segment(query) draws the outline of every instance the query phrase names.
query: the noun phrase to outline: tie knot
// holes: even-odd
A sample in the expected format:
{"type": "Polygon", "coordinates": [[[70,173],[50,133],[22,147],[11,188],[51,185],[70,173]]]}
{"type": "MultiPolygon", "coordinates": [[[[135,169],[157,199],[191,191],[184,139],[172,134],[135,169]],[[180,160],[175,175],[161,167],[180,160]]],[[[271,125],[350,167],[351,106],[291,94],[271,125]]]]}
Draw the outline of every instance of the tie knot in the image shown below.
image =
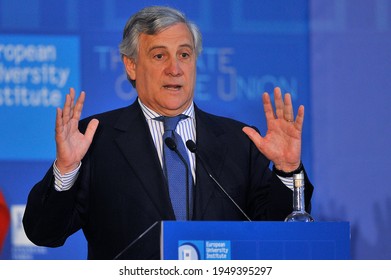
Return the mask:
{"type": "Polygon", "coordinates": [[[164,127],[164,131],[175,131],[177,125],[180,120],[183,119],[187,118],[187,116],[182,114],[174,117],[164,117],[164,116],[159,120],[163,121],[164,127]]]}

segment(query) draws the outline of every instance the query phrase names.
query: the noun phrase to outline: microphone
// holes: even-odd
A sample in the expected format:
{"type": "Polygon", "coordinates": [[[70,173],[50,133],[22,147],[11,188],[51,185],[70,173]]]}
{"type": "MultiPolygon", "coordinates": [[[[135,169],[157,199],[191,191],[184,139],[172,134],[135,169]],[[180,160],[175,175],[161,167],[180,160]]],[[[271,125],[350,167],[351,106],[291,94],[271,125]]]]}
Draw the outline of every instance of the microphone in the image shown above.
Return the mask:
{"type": "Polygon", "coordinates": [[[189,220],[190,220],[189,200],[189,167],[185,159],[182,155],[177,148],[177,145],[172,137],[167,137],[164,141],[168,148],[173,151],[178,155],[180,159],[183,163],[185,167],[186,173],[186,219],[189,220]]]}
{"type": "Polygon", "coordinates": [[[197,150],[196,144],[192,140],[188,140],[186,143],[187,148],[198,157],[199,160],[204,169],[207,173],[208,175],[220,189],[230,200],[235,206],[243,215],[247,220],[251,222],[251,220],[248,216],[235,201],[226,191],[218,181],[216,180],[207,167],[206,163],[201,156],[197,150]]]}

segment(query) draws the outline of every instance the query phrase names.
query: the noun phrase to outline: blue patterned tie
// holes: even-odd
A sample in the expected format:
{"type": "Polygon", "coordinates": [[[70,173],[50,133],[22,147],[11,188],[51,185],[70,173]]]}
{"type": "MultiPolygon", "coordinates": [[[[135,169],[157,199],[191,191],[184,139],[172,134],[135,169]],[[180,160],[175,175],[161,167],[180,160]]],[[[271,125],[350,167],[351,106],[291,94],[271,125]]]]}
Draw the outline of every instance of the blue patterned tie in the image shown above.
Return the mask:
{"type": "Polygon", "coordinates": [[[170,149],[164,142],[165,138],[171,137],[175,141],[178,151],[186,161],[189,169],[188,177],[189,181],[189,210],[191,207],[192,179],[192,175],[190,169],[189,159],[182,138],[175,130],[178,123],[181,119],[188,118],[184,115],[180,115],[175,117],[164,117],[158,118],[164,122],[163,147],[164,145],[164,169],[169,187],[169,192],[175,215],[177,220],[186,220],[187,213],[186,206],[186,167],[176,152],[170,149]]]}

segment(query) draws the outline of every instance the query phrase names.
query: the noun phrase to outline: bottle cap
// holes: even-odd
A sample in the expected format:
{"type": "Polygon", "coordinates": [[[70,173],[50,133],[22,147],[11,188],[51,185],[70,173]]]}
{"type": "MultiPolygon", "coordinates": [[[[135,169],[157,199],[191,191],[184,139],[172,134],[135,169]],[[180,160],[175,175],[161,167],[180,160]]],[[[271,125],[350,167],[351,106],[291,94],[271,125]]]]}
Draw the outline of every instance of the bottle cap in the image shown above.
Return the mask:
{"type": "Polygon", "coordinates": [[[299,188],[303,186],[304,186],[304,172],[299,172],[301,173],[293,174],[294,186],[295,188],[299,188]]]}
{"type": "Polygon", "coordinates": [[[304,173],[303,171],[299,172],[301,173],[293,174],[293,179],[296,180],[304,180],[304,173]]]}

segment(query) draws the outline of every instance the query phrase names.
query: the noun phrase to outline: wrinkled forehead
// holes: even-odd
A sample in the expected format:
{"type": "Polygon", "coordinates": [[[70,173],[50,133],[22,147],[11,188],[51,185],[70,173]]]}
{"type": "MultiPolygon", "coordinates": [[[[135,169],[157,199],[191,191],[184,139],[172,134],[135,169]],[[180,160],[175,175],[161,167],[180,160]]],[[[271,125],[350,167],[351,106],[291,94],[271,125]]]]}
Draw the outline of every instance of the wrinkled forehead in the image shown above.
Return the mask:
{"type": "Polygon", "coordinates": [[[195,49],[194,39],[187,25],[183,23],[178,23],[167,27],[163,29],[159,32],[155,34],[151,34],[141,33],[139,36],[139,45],[138,47],[139,51],[147,51],[152,48],[172,48],[187,47],[193,50],[195,49]]]}

